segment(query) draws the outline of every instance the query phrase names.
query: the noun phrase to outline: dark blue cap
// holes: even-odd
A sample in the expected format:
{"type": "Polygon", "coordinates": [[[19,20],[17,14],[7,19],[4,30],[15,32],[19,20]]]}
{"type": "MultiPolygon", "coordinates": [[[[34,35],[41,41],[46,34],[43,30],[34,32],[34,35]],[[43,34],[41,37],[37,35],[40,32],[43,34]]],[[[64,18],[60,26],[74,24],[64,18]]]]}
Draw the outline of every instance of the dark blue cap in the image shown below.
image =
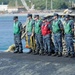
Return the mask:
{"type": "Polygon", "coordinates": [[[48,17],[43,17],[42,20],[46,20],[47,18],[48,17]]]}
{"type": "Polygon", "coordinates": [[[35,15],[34,18],[39,17],[39,15],[35,15]]]}
{"type": "Polygon", "coordinates": [[[18,19],[18,16],[14,16],[13,20],[14,20],[18,19]]]}
{"type": "Polygon", "coordinates": [[[55,14],[53,15],[58,17],[59,15],[57,13],[53,13],[55,14]]]}
{"type": "Polygon", "coordinates": [[[27,17],[32,17],[32,14],[28,14],[27,17]]]}
{"type": "Polygon", "coordinates": [[[65,15],[65,18],[69,18],[71,16],[69,15],[65,15]]]}

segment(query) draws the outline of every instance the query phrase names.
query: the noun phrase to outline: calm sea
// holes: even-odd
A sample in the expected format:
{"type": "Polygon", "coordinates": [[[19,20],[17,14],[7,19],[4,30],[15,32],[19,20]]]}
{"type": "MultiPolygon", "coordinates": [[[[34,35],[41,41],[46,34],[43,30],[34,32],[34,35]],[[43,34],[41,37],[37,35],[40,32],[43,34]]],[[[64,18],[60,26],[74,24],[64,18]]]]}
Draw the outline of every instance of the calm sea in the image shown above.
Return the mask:
{"type": "MultiPolygon", "coordinates": [[[[0,18],[0,51],[2,51],[7,50],[10,45],[14,44],[13,35],[13,16],[3,16],[1,17],[0,18]]],[[[19,17],[19,21],[23,23],[26,21],[26,16],[17,16],[19,17]]],[[[24,48],[25,44],[25,40],[22,40],[24,52],[26,50],[28,50],[24,48]]]]}

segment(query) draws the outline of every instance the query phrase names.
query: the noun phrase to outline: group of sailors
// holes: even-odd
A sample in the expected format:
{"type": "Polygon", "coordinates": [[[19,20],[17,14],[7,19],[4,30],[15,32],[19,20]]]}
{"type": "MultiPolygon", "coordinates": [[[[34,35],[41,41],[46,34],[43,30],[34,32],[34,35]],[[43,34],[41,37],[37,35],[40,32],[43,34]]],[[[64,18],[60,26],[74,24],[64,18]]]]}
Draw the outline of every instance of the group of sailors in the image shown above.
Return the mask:
{"type": "MultiPolygon", "coordinates": [[[[71,57],[71,58],[75,56],[74,47],[73,41],[74,33],[74,22],[72,18],[71,19],[70,15],[65,15],[65,17],[61,19],[59,15],[56,13],[54,13],[53,17],[43,17],[41,20],[39,15],[35,15],[34,18],[33,18],[32,14],[28,14],[27,17],[26,25],[24,26],[26,26],[25,29],[25,36],[27,36],[26,43],[27,41],[26,47],[30,49],[31,50],[27,53],[33,53],[35,55],[40,55],[38,54],[42,55],[55,56],[61,57],[63,56],[62,51],[63,53],[62,39],[64,39],[66,44],[67,52],[65,56],[67,57],[71,57]]],[[[16,15],[14,18],[15,23],[14,21],[14,37],[16,49],[14,53],[23,53],[22,43],[21,41],[21,37],[22,31],[21,33],[22,25],[18,20],[18,18],[16,15]]]]}

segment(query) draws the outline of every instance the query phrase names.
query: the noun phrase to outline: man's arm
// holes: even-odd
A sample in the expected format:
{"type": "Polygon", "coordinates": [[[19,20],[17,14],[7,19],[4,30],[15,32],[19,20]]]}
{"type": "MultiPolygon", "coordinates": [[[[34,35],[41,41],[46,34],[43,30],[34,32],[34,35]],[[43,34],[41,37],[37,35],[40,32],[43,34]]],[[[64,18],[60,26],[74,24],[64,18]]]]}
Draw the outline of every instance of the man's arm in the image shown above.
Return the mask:
{"type": "Polygon", "coordinates": [[[63,29],[63,25],[60,19],[59,22],[59,26],[62,31],[63,29]]]}
{"type": "Polygon", "coordinates": [[[32,35],[31,36],[35,35],[34,34],[34,31],[35,21],[34,19],[32,22],[32,35]]]}
{"type": "Polygon", "coordinates": [[[50,30],[52,30],[52,25],[50,23],[48,26],[49,31],[50,30]]]}
{"type": "Polygon", "coordinates": [[[23,23],[19,22],[19,27],[21,33],[23,29],[22,24],[23,23]]]}
{"type": "Polygon", "coordinates": [[[60,19],[59,21],[59,25],[62,36],[64,39],[64,30],[63,25],[60,19]]]}
{"type": "Polygon", "coordinates": [[[71,28],[72,28],[72,32],[74,32],[74,23],[73,20],[70,24],[71,28]]]}
{"type": "Polygon", "coordinates": [[[34,33],[34,32],[35,20],[33,20],[32,23],[32,33],[34,33]]]}
{"type": "Polygon", "coordinates": [[[72,30],[72,35],[74,38],[74,21],[71,21],[70,24],[70,26],[72,30]]]}
{"type": "Polygon", "coordinates": [[[42,25],[42,21],[40,21],[39,27],[43,26],[42,25]]]}

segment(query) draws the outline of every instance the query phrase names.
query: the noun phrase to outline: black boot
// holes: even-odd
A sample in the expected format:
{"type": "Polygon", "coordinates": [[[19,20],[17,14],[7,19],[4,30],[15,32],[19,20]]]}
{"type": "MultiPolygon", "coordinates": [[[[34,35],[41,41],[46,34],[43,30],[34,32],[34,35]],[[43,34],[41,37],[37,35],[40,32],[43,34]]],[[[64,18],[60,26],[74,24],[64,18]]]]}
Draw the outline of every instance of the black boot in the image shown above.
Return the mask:
{"type": "Polygon", "coordinates": [[[58,52],[56,52],[51,56],[57,56],[58,54],[58,52]]]}
{"type": "Polygon", "coordinates": [[[39,54],[39,50],[35,52],[34,55],[38,55],[39,54]]]}
{"type": "Polygon", "coordinates": [[[48,51],[44,51],[44,55],[48,55],[48,51]]]}
{"type": "Polygon", "coordinates": [[[74,58],[75,56],[74,54],[71,54],[70,58],[74,58]]]}
{"type": "Polygon", "coordinates": [[[51,56],[51,52],[50,53],[49,51],[48,56],[51,56]]]}
{"type": "Polygon", "coordinates": [[[33,56],[36,52],[34,49],[32,52],[33,56]]]}
{"type": "Polygon", "coordinates": [[[58,55],[58,57],[62,57],[62,53],[60,52],[58,55]]]}
{"type": "Polygon", "coordinates": [[[44,55],[44,51],[42,49],[40,55],[44,55]]]}
{"type": "Polygon", "coordinates": [[[70,52],[69,54],[68,52],[65,57],[67,57],[71,56],[70,52]]]}
{"type": "Polygon", "coordinates": [[[14,51],[14,53],[19,53],[19,50],[15,50],[17,51],[14,51]]]}
{"type": "Polygon", "coordinates": [[[34,53],[34,55],[39,55],[39,52],[35,52],[37,53],[34,53]]]}
{"type": "Polygon", "coordinates": [[[19,53],[23,53],[22,49],[20,52],[19,50],[19,53]]]}

